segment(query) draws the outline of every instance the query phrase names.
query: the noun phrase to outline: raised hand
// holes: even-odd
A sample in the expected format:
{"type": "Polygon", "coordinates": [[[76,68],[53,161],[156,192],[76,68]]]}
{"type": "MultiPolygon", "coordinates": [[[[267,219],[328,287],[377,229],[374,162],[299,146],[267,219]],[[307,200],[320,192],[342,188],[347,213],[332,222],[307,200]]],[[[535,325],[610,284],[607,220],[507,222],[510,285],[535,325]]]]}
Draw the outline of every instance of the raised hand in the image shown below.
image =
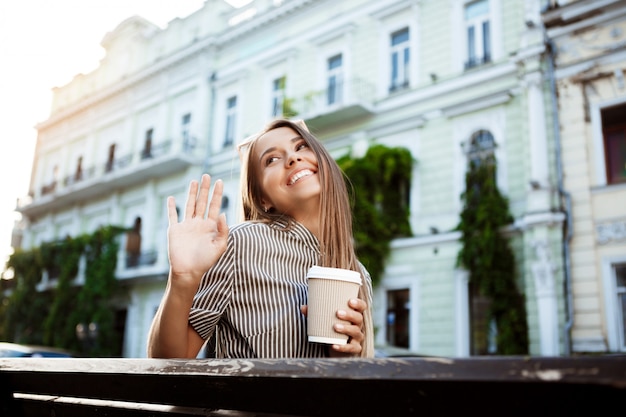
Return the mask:
{"type": "Polygon", "coordinates": [[[226,248],[228,230],[225,215],[220,213],[223,189],[223,183],[220,179],[215,182],[212,196],[209,204],[209,195],[211,180],[210,175],[204,174],[201,179],[200,184],[195,180],[190,182],[188,195],[184,210],[184,219],[179,223],[174,197],[168,197],[167,204],[169,225],[168,230],[168,253],[170,264],[170,274],[174,285],[180,286],[188,291],[196,291],[202,276],[209,268],[215,264],[226,248]]]}

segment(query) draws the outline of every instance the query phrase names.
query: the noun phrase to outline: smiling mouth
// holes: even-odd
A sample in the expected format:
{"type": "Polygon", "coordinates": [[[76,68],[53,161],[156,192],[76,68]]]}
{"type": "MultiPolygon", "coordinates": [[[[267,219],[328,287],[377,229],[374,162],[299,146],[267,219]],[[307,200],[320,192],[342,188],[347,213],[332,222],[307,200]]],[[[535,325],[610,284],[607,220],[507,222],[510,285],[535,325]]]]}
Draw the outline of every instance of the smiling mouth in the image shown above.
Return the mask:
{"type": "Polygon", "coordinates": [[[298,172],[289,179],[288,185],[292,185],[299,181],[301,179],[305,177],[307,177],[314,174],[314,172],[308,169],[306,169],[298,172]]]}

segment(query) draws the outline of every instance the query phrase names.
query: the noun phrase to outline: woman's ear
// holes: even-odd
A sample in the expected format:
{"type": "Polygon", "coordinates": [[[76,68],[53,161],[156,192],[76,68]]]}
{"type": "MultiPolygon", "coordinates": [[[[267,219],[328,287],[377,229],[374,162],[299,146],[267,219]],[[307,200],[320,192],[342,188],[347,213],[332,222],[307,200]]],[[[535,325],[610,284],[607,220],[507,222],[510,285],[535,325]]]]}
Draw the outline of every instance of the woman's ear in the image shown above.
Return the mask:
{"type": "Polygon", "coordinates": [[[261,199],[261,205],[263,208],[264,212],[268,213],[267,212],[271,209],[271,204],[268,203],[265,199],[261,199]]]}

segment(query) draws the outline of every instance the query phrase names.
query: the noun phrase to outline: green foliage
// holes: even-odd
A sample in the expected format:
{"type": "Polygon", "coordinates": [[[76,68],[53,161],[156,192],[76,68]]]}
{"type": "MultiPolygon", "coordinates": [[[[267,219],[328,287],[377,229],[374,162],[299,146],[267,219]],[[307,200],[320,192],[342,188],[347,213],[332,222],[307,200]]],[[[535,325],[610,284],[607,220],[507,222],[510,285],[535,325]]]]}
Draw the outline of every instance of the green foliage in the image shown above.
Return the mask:
{"type": "Polygon", "coordinates": [[[296,109],[295,111],[294,104],[294,99],[288,98],[284,98],[283,103],[283,117],[288,118],[292,118],[298,115],[298,113],[296,109]]]}
{"type": "Polygon", "coordinates": [[[61,241],[44,243],[38,248],[28,251],[16,251],[10,258],[6,266],[14,269],[15,290],[2,301],[1,318],[3,339],[19,343],[42,344],[78,351],[89,356],[113,356],[118,343],[114,329],[114,312],[110,304],[117,288],[115,274],[118,246],[116,236],[126,229],[109,226],[99,229],[91,235],[83,235],[75,238],[69,237],[61,241]],[[80,323],[98,323],[98,335],[94,343],[85,344],[78,340],[75,327],[80,323]],[[56,279],[56,285],[54,289],[38,291],[37,286],[45,269],[52,278],[56,279]],[[74,281],[79,271],[79,261],[84,255],[85,261],[85,284],[77,287],[74,281]]]}
{"type": "Polygon", "coordinates": [[[370,148],[363,158],[342,157],[337,161],[351,183],[353,192],[352,203],[354,222],[354,235],[358,257],[370,273],[375,285],[379,282],[384,271],[385,263],[390,251],[390,243],[393,238],[408,236],[412,234],[409,221],[410,208],[408,202],[410,189],[413,160],[409,150],[400,147],[390,148],[383,145],[375,145],[370,148]]]}
{"type": "Polygon", "coordinates": [[[528,334],[525,304],[523,295],[519,291],[516,284],[515,258],[508,239],[501,232],[502,228],[513,221],[509,211],[508,200],[500,194],[496,184],[496,167],[495,160],[491,159],[477,165],[472,162],[466,176],[466,190],[462,196],[464,206],[458,228],[462,233],[462,246],[457,259],[458,264],[469,271],[471,283],[475,285],[483,296],[487,296],[491,301],[489,316],[495,321],[497,329],[497,354],[526,354],[528,350],[528,334]]]}
{"type": "Polygon", "coordinates": [[[32,344],[42,342],[43,336],[42,320],[47,314],[52,297],[47,293],[38,293],[36,287],[42,276],[41,250],[36,249],[32,251],[16,250],[7,263],[7,268],[12,268],[15,272],[16,283],[10,297],[3,297],[3,315],[1,319],[3,340],[13,340],[18,343],[32,344]]]}
{"type": "Polygon", "coordinates": [[[78,272],[78,265],[84,244],[81,237],[74,239],[68,236],[65,240],[42,244],[41,248],[42,256],[42,266],[49,271],[58,272],[57,283],[52,300],[49,313],[43,322],[44,337],[43,344],[68,348],[77,350],[75,331],[70,320],[67,320],[67,312],[74,308],[79,288],[73,285],[73,281],[78,272]]]}

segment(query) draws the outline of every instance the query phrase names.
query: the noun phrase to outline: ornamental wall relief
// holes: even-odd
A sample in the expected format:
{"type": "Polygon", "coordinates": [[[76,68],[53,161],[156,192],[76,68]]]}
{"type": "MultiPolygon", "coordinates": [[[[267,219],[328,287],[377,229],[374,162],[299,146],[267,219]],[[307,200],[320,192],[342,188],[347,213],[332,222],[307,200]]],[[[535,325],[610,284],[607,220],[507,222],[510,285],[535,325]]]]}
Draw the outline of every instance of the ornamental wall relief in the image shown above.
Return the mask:
{"type": "Polygon", "coordinates": [[[595,228],[596,230],[596,242],[600,245],[604,245],[612,243],[622,242],[626,242],[626,219],[617,220],[606,222],[596,224],[595,228]]]}

